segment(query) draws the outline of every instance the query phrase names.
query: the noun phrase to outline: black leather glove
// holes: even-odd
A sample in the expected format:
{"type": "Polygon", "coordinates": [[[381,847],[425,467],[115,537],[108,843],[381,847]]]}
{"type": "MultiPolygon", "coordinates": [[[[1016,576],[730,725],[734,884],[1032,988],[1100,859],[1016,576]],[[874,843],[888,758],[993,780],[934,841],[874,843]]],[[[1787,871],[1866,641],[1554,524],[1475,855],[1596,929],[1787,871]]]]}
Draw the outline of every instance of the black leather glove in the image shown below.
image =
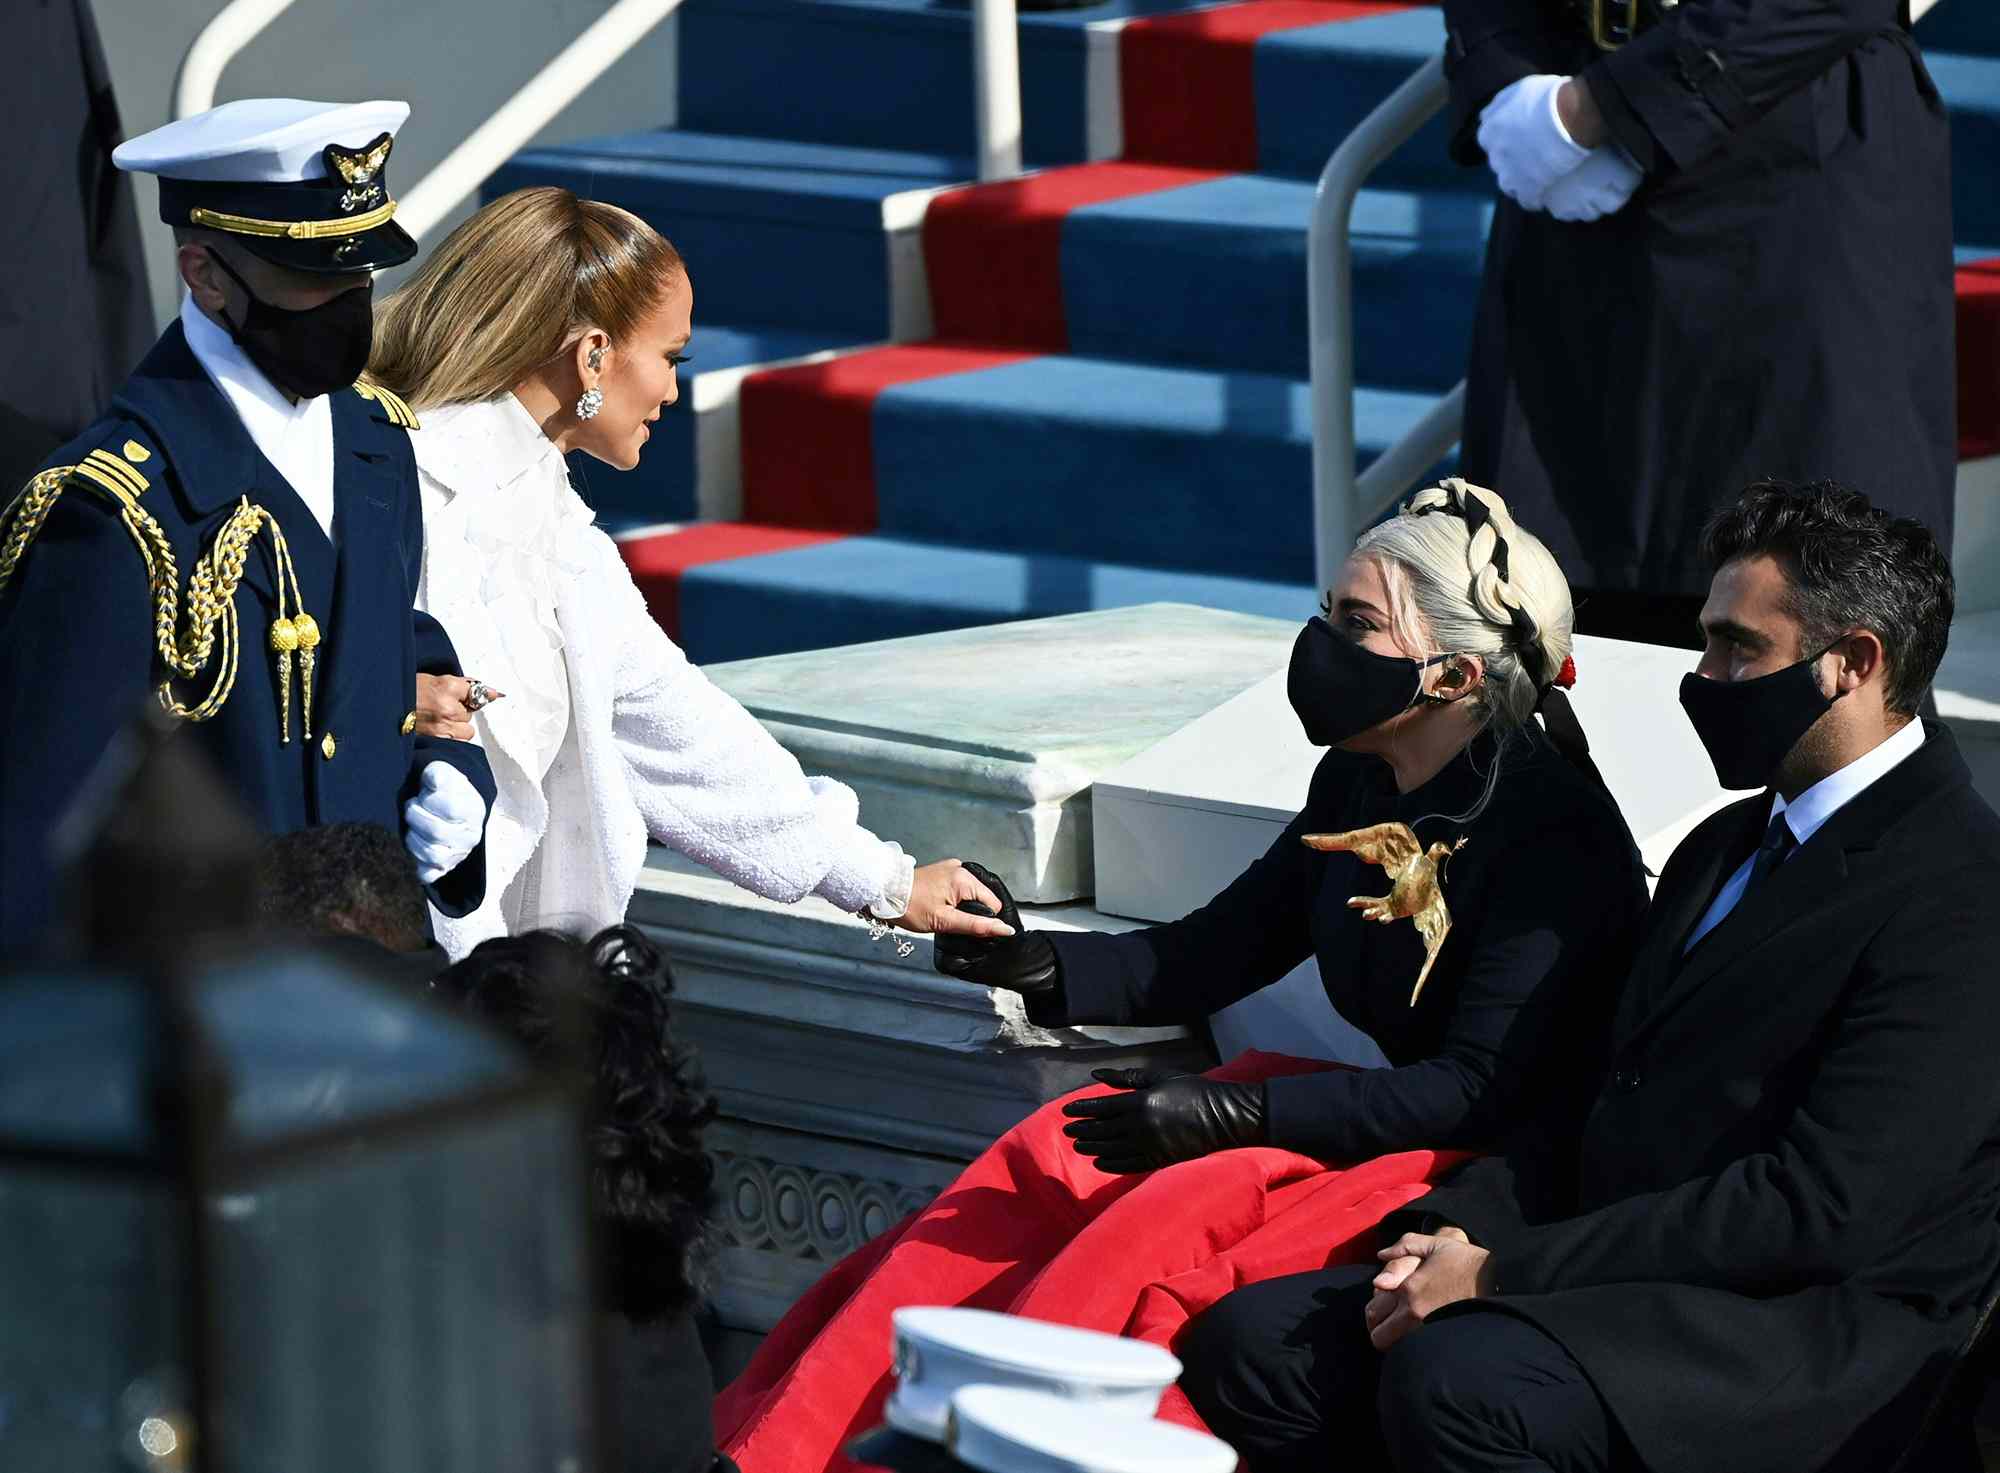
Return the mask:
{"type": "MultiPolygon", "coordinates": [[[[1015,936],[1003,938],[985,938],[952,933],[938,934],[934,941],[934,968],[943,975],[985,986],[1003,988],[1034,997],[1055,996],[1061,984],[1057,953],[1044,935],[1024,929],[1015,901],[999,877],[978,863],[966,862],[964,868],[988,887],[1002,902],[999,918],[1014,929],[1015,936]]],[[[989,918],[994,913],[979,901],[961,900],[958,909],[989,918]]]]}
{"type": "Polygon", "coordinates": [[[1229,1149],[1267,1143],[1267,1098],[1264,1084],[1215,1081],[1199,1075],[1172,1075],[1139,1069],[1098,1069],[1091,1074],[1096,1081],[1129,1092],[1074,1100],[1063,1107],[1072,1122],[1064,1127],[1079,1153],[1094,1158],[1099,1169],[1116,1175],[1143,1172],[1229,1149]]]}

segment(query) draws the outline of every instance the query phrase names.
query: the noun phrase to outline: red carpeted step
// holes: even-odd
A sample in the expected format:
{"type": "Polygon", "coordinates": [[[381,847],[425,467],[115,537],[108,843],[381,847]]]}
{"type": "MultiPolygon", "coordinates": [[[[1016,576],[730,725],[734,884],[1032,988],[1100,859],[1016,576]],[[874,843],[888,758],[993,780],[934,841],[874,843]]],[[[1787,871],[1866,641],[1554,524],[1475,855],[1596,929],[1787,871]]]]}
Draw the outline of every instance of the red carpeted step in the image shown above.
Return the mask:
{"type": "Polygon", "coordinates": [[[969,340],[1056,353],[1069,348],[1063,298],[1061,248],[1064,220],[1077,208],[1204,182],[1219,177],[1214,171],[1156,164],[1115,161],[1062,168],[1017,179],[950,191],[931,199],[925,219],[923,240],[936,332],[940,338],[969,340]]]}
{"type": "Polygon", "coordinates": [[[729,522],[708,522],[664,530],[626,534],[617,539],[620,553],[645,599],[649,611],[671,638],[681,639],[680,594],[682,578],[693,567],[729,560],[797,549],[840,539],[841,534],[729,522]]]}
{"type": "Polygon", "coordinates": [[[1960,266],[1957,275],[1957,336],[1960,452],[1961,460],[2000,454],[2000,258],[1960,266]]]}
{"type": "Polygon", "coordinates": [[[1406,0],[1250,0],[1203,10],[1135,19],[1120,34],[1120,87],[1126,157],[1222,171],[1249,172],[1259,166],[1254,55],[1257,39],[1272,32],[1385,14],[1412,7],[1406,0]]]}
{"type": "Polygon", "coordinates": [[[743,503],[747,519],[769,525],[846,532],[871,531],[877,524],[872,422],[875,397],[889,386],[1010,364],[1035,355],[1006,349],[939,341],[864,350],[825,361],[756,373],[743,380],[739,397],[743,461],[743,503]]]}

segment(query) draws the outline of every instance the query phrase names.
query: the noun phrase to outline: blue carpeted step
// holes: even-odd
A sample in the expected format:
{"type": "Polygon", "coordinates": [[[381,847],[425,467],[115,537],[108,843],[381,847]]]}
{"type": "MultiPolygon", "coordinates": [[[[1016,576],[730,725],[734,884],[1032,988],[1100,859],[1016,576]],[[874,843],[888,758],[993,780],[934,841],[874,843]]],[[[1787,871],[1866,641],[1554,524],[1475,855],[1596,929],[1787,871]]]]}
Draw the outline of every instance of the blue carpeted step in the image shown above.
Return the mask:
{"type": "MultiPolygon", "coordinates": [[[[1934,51],[1926,51],[1925,61],[1951,114],[1954,232],[1959,241],[2000,240],[2000,186],[1996,186],[1996,169],[2000,169],[2000,56],[1934,51]]],[[[1979,5],[1994,5],[1996,0],[1974,0],[1979,5]]],[[[1962,4],[1966,0],[1948,0],[1948,4],[1962,4]]]]}
{"type": "MultiPolygon", "coordinates": [[[[481,193],[488,199],[517,188],[551,183],[630,209],[670,237],[685,257],[696,288],[697,321],[781,323],[803,333],[822,332],[851,340],[886,337],[891,331],[891,279],[885,231],[897,221],[896,197],[964,181],[974,172],[968,160],[943,154],[838,147],[673,129],[591,139],[519,153],[489,180],[481,193]]],[[[915,229],[915,213],[900,226],[915,229]]]]}
{"type": "MultiPolygon", "coordinates": [[[[1307,376],[1306,236],[1315,192],[1311,184],[1259,175],[1242,175],[1078,208],[1065,220],[1062,241],[1063,301],[1071,348],[1080,355],[1307,376]]],[[[1358,198],[1353,218],[1356,378],[1384,387],[1447,389],[1462,377],[1493,202],[1487,196],[1369,190],[1358,198]]]]}
{"type": "MultiPolygon", "coordinates": [[[[678,117],[686,127],[726,133],[810,138],[824,142],[891,148],[914,146],[969,155],[975,151],[970,4],[939,0],[688,0],[679,15],[681,68],[678,117]]],[[[1019,44],[1025,154],[1032,163],[1075,162],[1086,157],[1086,52],[1091,45],[1115,45],[1116,36],[1089,36],[1090,23],[1194,7],[1205,0],[1108,0],[1078,9],[1021,15],[1019,44]]]]}
{"type": "Polygon", "coordinates": [[[2000,5],[1993,0],[1943,0],[1916,25],[1915,36],[1927,49],[2000,56],[2000,5]]]}
{"type": "Polygon", "coordinates": [[[573,482],[597,513],[599,523],[614,531],[638,526],[691,520],[704,513],[696,494],[704,479],[734,487],[739,476],[734,432],[706,436],[701,422],[710,415],[734,416],[734,396],[708,393],[699,386],[703,374],[725,379],[731,370],[855,345],[855,337],[784,329],[714,325],[697,315],[689,350],[693,360],[679,371],[680,399],[655,422],[637,468],[623,472],[579,452],[570,456],[573,482]],[[724,457],[721,465],[704,464],[704,454],[724,457]]]}
{"type": "MultiPolygon", "coordinates": [[[[1090,557],[1137,565],[1282,582],[1305,582],[1312,578],[1310,397],[1303,381],[1267,375],[1166,368],[1068,357],[1039,357],[981,370],[895,384],[880,391],[871,416],[877,527],[886,535],[998,549],[1090,557]]],[[[1434,395],[1363,389],[1357,395],[1357,438],[1363,463],[1396,441],[1434,401],[1434,395]]]]}
{"type": "Polygon", "coordinates": [[[1187,602],[1300,621],[1312,612],[1316,595],[1307,583],[1287,584],[1155,570],[1086,558],[1023,554],[932,544],[883,536],[858,536],[789,551],[703,564],[684,573],[678,592],[680,642],[694,661],[708,663],[1034,617],[1163,601],[1187,602]]]}

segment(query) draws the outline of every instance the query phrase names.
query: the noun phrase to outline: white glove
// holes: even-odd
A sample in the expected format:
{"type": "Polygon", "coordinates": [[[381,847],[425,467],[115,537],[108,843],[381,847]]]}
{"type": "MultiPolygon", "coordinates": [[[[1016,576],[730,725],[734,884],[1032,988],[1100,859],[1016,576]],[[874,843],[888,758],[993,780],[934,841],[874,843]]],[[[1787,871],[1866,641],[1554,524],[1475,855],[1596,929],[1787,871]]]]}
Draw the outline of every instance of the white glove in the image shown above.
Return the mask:
{"type": "Polygon", "coordinates": [[[1547,193],[1546,209],[1557,220],[1580,222],[1594,221],[1619,211],[1628,201],[1645,175],[1618,144],[1607,144],[1592,151],[1582,166],[1557,180],[1547,193]]]}
{"type": "Polygon", "coordinates": [[[424,767],[420,792],[403,809],[406,848],[417,862],[420,882],[428,886],[458,866],[482,841],[487,805],[470,780],[449,763],[434,760],[424,767]]]}
{"type": "Polygon", "coordinates": [[[1501,90],[1483,110],[1477,136],[1502,192],[1530,211],[1542,209],[1551,186],[1563,176],[1577,169],[1591,154],[1569,137],[1557,113],[1557,93],[1568,78],[1547,74],[1526,77],[1501,90]]]}

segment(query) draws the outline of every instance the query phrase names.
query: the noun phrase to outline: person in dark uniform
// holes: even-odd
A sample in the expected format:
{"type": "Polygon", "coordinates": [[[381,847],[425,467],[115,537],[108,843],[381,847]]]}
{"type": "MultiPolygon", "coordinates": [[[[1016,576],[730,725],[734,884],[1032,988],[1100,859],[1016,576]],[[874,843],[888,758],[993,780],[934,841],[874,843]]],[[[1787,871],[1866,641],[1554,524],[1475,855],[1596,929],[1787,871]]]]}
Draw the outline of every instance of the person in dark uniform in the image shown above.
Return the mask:
{"type": "Polygon", "coordinates": [[[1689,645],[1706,577],[1699,532],[1714,507],[1757,478],[1840,478],[1871,488],[1884,508],[1922,520],[1950,552],[1956,467],[1953,265],[1947,116],[1896,0],[1446,0],[1453,151],[1463,163],[1489,162],[1505,197],[1494,222],[1471,350],[1462,463],[1467,476],[1506,488],[1520,518],[1539,529],[1576,584],[1582,630],[1689,645]]]}
{"type": "Polygon", "coordinates": [[[1894,1467],[1977,1469],[1967,1425],[1900,1465],[2000,1266],[2000,993],[1992,972],[1992,898],[2000,886],[2000,819],[1976,792],[1950,731],[1914,715],[1944,652],[1954,603],[1950,565],[1928,530],[1838,488],[1762,486],[1718,516],[1706,540],[1717,570],[1701,618],[1708,646],[1680,696],[1725,788],[1765,787],[1699,824],[1667,863],[1607,1041],[1566,1066],[1591,1080],[1583,1110],[1473,1164],[1395,1217],[1380,1265],[1278,1277],[1223,1298],[1180,1341],[1189,1399],[1260,1473],[1296,1468],[1850,1473],[1894,1467]]]}
{"type": "Polygon", "coordinates": [[[422,557],[421,509],[409,436],[417,422],[395,395],[355,383],[372,344],[371,272],[410,259],[416,243],[395,224],[383,170],[408,106],[260,100],[229,104],[123,144],[113,157],[120,168],[159,173],[161,215],[176,227],[179,268],[189,293],[180,315],[92,426],[54,455],[0,515],[0,696],[8,713],[7,759],[0,763],[0,950],[34,947],[47,930],[57,825],[116,732],[150,703],[177,720],[230,778],[255,817],[275,834],[338,821],[373,821],[401,834],[438,909],[456,915],[477,905],[484,892],[483,832],[493,777],[477,746],[416,734],[412,707],[417,673],[460,673],[448,637],[412,604],[422,557]]]}

